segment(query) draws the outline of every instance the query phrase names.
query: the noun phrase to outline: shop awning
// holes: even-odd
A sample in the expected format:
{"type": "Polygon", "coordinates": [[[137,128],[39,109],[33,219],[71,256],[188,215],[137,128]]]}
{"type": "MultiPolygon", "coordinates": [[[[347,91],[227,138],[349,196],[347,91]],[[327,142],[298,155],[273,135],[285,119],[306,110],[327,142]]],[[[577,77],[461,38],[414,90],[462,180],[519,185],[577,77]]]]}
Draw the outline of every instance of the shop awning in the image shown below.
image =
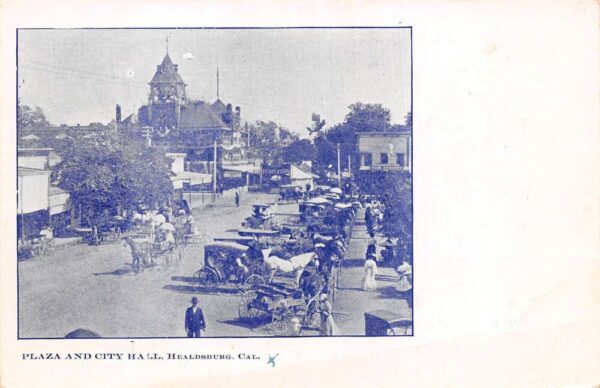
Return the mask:
{"type": "Polygon", "coordinates": [[[212,182],[212,175],[210,174],[200,173],[188,171],[182,171],[175,174],[177,175],[170,177],[170,178],[173,183],[174,189],[178,189],[182,188],[184,183],[195,185],[212,182]]]}
{"type": "Polygon", "coordinates": [[[241,165],[227,165],[223,166],[223,170],[226,171],[238,172],[243,173],[260,174],[260,167],[248,164],[245,164],[241,165]]]}

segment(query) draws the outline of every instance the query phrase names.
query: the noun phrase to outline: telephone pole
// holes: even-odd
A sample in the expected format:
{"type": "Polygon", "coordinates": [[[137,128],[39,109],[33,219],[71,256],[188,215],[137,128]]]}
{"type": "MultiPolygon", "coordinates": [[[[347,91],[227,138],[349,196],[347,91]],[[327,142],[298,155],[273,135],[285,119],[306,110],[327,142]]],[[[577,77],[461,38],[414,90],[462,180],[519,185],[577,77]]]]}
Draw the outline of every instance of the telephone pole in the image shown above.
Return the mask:
{"type": "Polygon", "coordinates": [[[341,172],[340,153],[340,143],[338,143],[337,146],[337,165],[338,183],[338,187],[342,188],[341,187],[341,172]]]}
{"type": "Polygon", "coordinates": [[[350,181],[350,195],[352,195],[352,188],[353,176],[351,170],[351,155],[349,152],[348,157],[348,169],[350,181]]]}
{"type": "Polygon", "coordinates": [[[217,141],[214,141],[213,154],[213,198],[215,198],[215,195],[217,191],[217,141]]]}

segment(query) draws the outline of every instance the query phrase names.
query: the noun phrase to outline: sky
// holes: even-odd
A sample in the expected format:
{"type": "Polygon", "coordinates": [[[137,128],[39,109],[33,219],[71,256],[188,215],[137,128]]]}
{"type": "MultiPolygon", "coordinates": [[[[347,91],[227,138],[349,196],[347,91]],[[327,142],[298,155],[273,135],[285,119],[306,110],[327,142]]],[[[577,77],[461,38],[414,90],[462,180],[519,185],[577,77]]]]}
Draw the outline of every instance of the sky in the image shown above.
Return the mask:
{"type": "Polygon", "coordinates": [[[355,102],[380,103],[391,111],[392,123],[403,123],[406,115],[411,109],[411,52],[410,29],[197,29],[20,30],[18,34],[18,70],[19,94],[22,103],[42,108],[51,123],[73,125],[94,122],[106,123],[114,118],[115,105],[120,104],[125,117],[147,102],[150,80],[166,53],[168,40],[168,51],[187,86],[188,98],[213,102],[217,97],[217,64],[219,71],[219,96],[222,101],[241,108],[242,121],[272,120],[301,135],[307,135],[306,127],[310,125],[312,112],[319,113],[329,126],[343,121],[349,105],[355,102]]]}

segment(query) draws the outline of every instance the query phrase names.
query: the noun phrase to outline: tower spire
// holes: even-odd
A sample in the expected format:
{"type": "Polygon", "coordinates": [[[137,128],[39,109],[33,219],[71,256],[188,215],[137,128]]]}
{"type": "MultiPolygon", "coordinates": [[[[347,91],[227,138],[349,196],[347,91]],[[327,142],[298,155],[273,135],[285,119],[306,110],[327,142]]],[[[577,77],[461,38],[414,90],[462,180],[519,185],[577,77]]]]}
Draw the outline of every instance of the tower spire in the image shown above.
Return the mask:
{"type": "Polygon", "coordinates": [[[169,42],[169,36],[167,32],[166,39],[166,52],[168,55],[169,44],[168,46],[169,42]]]}

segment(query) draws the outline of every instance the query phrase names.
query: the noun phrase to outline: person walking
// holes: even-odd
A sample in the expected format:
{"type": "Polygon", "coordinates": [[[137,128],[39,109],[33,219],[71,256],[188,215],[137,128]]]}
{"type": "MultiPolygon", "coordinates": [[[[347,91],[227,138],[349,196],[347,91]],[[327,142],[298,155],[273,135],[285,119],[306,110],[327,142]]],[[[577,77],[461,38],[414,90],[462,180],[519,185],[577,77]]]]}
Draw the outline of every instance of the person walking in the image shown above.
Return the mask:
{"type": "Polygon", "coordinates": [[[185,329],[189,338],[197,338],[201,337],[201,332],[206,329],[206,324],[204,318],[203,313],[201,309],[198,305],[198,301],[197,297],[192,297],[191,302],[192,306],[188,307],[186,311],[185,320],[185,329]]]}
{"type": "Polygon", "coordinates": [[[235,196],[235,201],[236,207],[239,207],[240,201],[240,195],[238,191],[236,191],[235,196]]]}
{"type": "Polygon", "coordinates": [[[371,291],[377,289],[377,285],[375,277],[378,273],[377,266],[374,255],[369,255],[365,261],[364,270],[363,282],[362,286],[363,290],[367,291],[371,291]]]}
{"type": "Polygon", "coordinates": [[[368,234],[372,237],[374,233],[373,226],[373,216],[371,207],[368,205],[365,211],[365,215],[364,217],[367,230],[368,234]]]}
{"type": "Polygon", "coordinates": [[[365,255],[365,259],[369,259],[369,256],[373,255],[376,259],[377,255],[376,240],[372,235],[368,242],[367,250],[365,255]]]}

